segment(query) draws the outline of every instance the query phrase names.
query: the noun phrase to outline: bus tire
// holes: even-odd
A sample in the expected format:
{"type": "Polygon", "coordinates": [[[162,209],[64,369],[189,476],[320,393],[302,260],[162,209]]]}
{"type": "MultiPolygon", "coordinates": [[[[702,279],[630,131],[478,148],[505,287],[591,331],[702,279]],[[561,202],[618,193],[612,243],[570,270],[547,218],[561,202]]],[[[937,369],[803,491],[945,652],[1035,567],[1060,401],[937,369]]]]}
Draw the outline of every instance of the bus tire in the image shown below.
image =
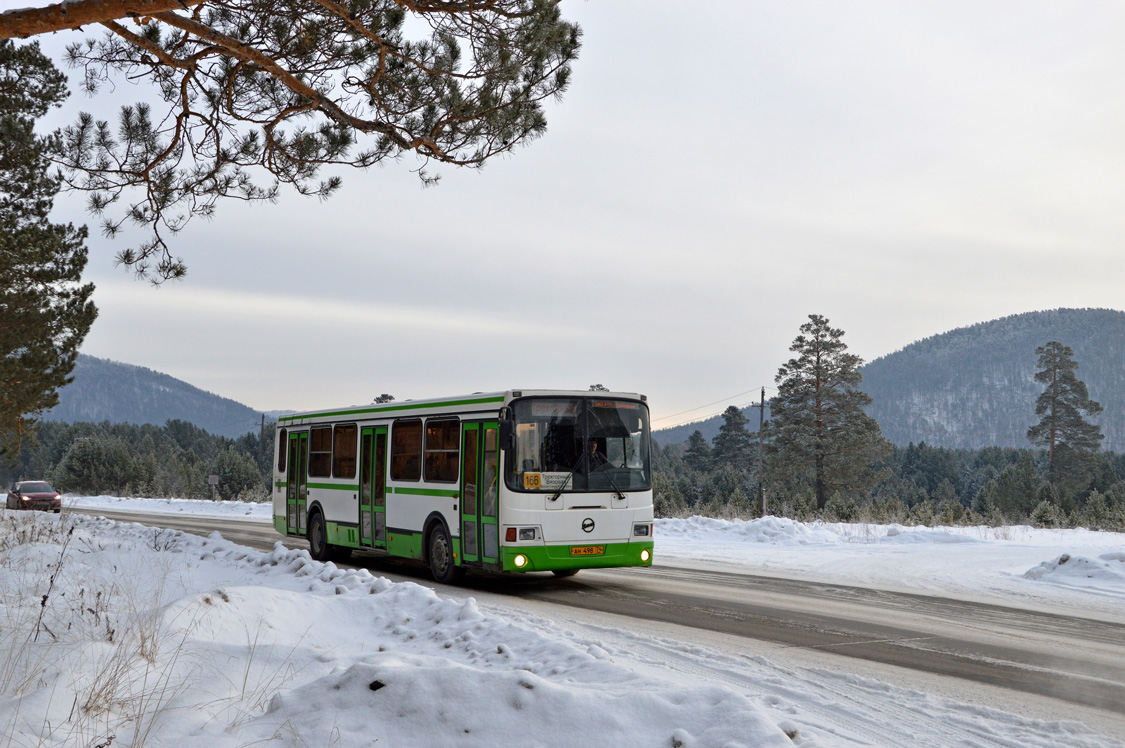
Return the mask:
{"type": "Polygon", "coordinates": [[[570,569],[560,569],[552,570],[552,573],[557,577],[562,578],[571,577],[575,575],[580,571],[576,568],[572,568],[570,569]]]}
{"type": "Polygon", "coordinates": [[[462,570],[455,563],[450,536],[443,523],[439,523],[433,529],[429,537],[427,553],[431,573],[436,582],[443,584],[449,584],[460,578],[462,570]]]}
{"type": "Polygon", "coordinates": [[[317,561],[328,561],[330,556],[330,549],[327,542],[326,526],[322,515],[319,511],[312,514],[309,520],[307,535],[310,556],[317,561]]]}

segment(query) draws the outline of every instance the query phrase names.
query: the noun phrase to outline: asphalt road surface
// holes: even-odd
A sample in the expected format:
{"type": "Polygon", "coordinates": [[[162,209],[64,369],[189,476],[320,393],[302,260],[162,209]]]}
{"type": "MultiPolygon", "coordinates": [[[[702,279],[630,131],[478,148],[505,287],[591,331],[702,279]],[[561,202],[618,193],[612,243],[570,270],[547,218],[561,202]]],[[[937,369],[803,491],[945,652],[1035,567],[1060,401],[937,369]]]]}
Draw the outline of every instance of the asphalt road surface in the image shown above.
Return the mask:
{"type": "MultiPolygon", "coordinates": [[[[395,581],[410,580],[447,593],[464,595],[464,589],[650,621],[808,650],[821,650],[840,656],[1005,689],[1015,693],[1057,700],[1102,713],[1114,723],[1125,714],[1125,622],[1086,617],[1078,610],[1072,615],[1032,611],[979,602],[661,564],[648,569],[586,570],[566,580],[543,574],[494,576],[469,575],[458,589],[434,584],[423,564],[364,552],[354,554],[348,566],[363,567],[395,581]]],[[[230,541],[269,551],[281,538],[270,525],[259,522],[202,517],[84,510],[68,510],[206,535],[218,530],[230,541]]],[[[287,548],[308,548],[301,539],[284,538],[287,548]]]]}

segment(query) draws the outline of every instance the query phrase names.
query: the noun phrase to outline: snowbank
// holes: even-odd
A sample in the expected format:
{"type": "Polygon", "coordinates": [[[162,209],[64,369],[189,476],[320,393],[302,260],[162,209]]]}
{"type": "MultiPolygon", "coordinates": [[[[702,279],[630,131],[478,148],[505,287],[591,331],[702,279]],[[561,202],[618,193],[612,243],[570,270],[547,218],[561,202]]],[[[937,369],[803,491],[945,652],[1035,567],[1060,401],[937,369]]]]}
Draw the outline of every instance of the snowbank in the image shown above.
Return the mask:
{"type": "Polygon", "coordinates": [[[343,570],[277,544],[271,553],[256,552],[213,535],[203,538],[89,517],[0,512],[0,519],[29,531],[0,547],[0,614],[12,623],[0,648],[0,724],[13,745],[60,746],[74,744],[235,747],[256,744],[362,746],[657,746],[792,746],[784,731],[745,695],[727,686],[691,685],[641,674],[615,661],[595,642],[547,634],[480,611],[473,599],[451,601],[413,583],[392,583],[362,570],[343,570]]]}
{"type": "Polygon", "coordinates": [[[659,519],[655,526],[655,563],[708,564],[735,567],[751,572],[851,585],[927,592],[992,600],[1004,604],[1125,614],[1125,580],[1120,563],[1110,557],[1125,548],[1125,534],[1073,529],[1042,529],[1023,526],[1001,527],[938,527],[811,522],[804,523],[774,516],[748,521],[694,517],[683,519],[659,519]],[[1030,573],[1027,569],[1063,555],[1098,559],[1046,573],[1030,573]],[[1100,563],[1095,582],[1086,574],[1100,563]]]}
{"type": "Polygon", "coordinates": [[[786,518],[768,517],[750,521],[738,520],[725,520],[695,516],[685,519],[656,519],[655,534],[657,538],[672,537],[687,541],[707,541],[715,538],[734,539],[741,542],[766,543],[785,545],[832,544],[840,541],[839,536],[824,526],[798,522],[786,518]]]}
{"type": "Polygon", "coordinates": [[[1078,586],[1111,594],[1119,594],[1121,589],[1125,589],[1125,552],[1112,552],[1092,559],[1087,557],[1063,554],[1051,561],[1042,563],[1026,572],[1023,576],[1028,579],[1045,581],[1057,584],[1078,586]]]}
{"type": "Polygon", "coordinates": [[[64,495],[63,500],[64,508],[99,509],[118,511],[127,511],[162,514],[186,514],[235,518],[245,518],[269,521],[272,516],[272,506],[270,502],[258,503],[234,501],[212,501],[192,499],[155,499],[103,496],[80,496],[64,495]]]}

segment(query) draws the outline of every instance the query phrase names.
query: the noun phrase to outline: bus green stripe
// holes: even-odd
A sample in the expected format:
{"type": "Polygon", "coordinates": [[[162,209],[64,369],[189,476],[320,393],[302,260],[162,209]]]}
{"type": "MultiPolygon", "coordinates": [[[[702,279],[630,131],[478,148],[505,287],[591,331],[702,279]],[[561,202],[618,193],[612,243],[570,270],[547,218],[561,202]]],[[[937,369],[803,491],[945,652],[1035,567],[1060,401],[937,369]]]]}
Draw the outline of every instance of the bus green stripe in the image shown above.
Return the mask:
{"type": "Polygon", "coordinates": [[[315,419],[339,416],[361,415],[432,408],[438,408],[503,402],[504,396],[496,397],[423,403],[412,403],[360,409],[353,409],[284,416],[278,419],[278,423],[299,420],[315,419]]]}
{"type": "MultiPolygon", "coordinates": [[[[446,498],[459,498],[459,492],[455,490],[395,487],[388,487],[387,492],[407,495],[428,496],[446,498]]],[[[307,487],[311,489],[318,489],[352,491],[358,490],[356,484],[307,483],[307,487]]],[[[286,483],[278,482],[278,487],[286,487],[286,483]]]]}
{"type": "Polygon", "coordinates": [[[500,549],[501,557],[500,562],[502,570],[515,572],[544,571],[559,569],[608,568],[636,566],[651,566],[654,544],[652,540],[647,541],[619,543],[591,542],[587,545],[604,545],[604,553],[594,556],[571,556],[572,545],[550,546],[505,546],[500,549]],[[527,565],[521,568],[516,566],[514,560],[517,555],[524,555],[528,560],[527,565]],[[641,553],[644,549],[650,553],[647,561],[641,560],[641,553]]]}
{"type": "Polygon", "coordinates": [[[459,492],[455,490],[425,489],[419,488],[387,487],[388,492],[407,495],[428,496],[447,498],[459,498],[459,492]]]}

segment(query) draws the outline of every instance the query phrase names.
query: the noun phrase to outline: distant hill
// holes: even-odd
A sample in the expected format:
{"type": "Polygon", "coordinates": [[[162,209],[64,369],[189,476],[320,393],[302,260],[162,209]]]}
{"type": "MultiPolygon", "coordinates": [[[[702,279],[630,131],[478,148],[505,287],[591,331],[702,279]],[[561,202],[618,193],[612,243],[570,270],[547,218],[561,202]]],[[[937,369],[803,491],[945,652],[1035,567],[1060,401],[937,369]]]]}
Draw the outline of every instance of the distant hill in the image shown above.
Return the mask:
{"type": "MultiPolygon", "coordinates": [[[[1034,403],[1043,387],[1033,380],[1037,362],[1035,349],[1054,339],[1072,348],[1079,366],[1077,374],[1088,386],[1091,397],[1102,404],[1105,411],[1098,419],[1106,436],[1102,448],[1125,453],[1125,312],[1105,309],[1061,309],[1015,315],[932,336],[865,365],[861,388],[875,399],[868,412],[879,422],[884,435],[899,446],[923,441],[934,446],[977,448],[988,446],[1027,447],[1026,430],[1035,422],[1034,403]]],[[[723,419],[719,417],[654,432],[654,438],[661,444],[683,443],[697,428],[710,440],[717,434],[723,419]]],[[[755,408],[744,409],[751,431],[756,431],[759,416],[755,408]]]]}
{"type": "Polygon", "coordinates": [[[1091,397],[1105,407],[1099,420],[1106,438],[1102,448],[1125,453],[1125,312],[1105,309],[1060,309],[1014,315],[929,337],[867,364],[863,370],[863,389],[875,399],[868,412],[878,420],[885,436],[897,444],[922,441],[939,446],[977,448],[989,445],[1027,447],[1026,429],[1037,421],[1033,404],[1044,387],[1032,379],[1037,368],[1036,348],[1054,340],[1072,348],[1079,367],[1076,375],[1087,384],[1091,397]]]}
{"type": "Polygon", "coordinates": [[[259,428],[263,414],[235,401],[207,392],[168,375],[145,368],[80,354],[74,370],[74,381],[59,392],[59,405],[43,415],[45,420],[72,422],[82,421],[163,425],[167,420],[176,419],[186,421],[216,435],[236,437],[259,428]]]}

